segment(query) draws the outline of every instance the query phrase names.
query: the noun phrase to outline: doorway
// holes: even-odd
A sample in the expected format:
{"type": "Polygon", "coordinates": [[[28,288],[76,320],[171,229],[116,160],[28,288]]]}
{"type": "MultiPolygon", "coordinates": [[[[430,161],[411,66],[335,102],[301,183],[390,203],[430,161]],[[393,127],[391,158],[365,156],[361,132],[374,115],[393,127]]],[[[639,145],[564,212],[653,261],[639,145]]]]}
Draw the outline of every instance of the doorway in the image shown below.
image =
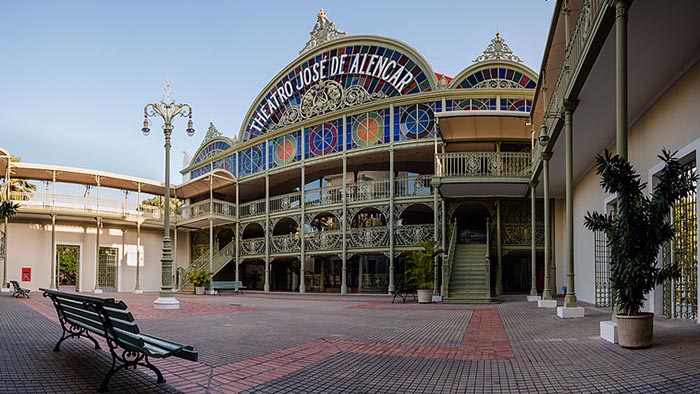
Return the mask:
{"type": "Polygon", "coordinates": [[[80,253],[80,245],[57,244],[56,247],[56,259],[58,267],[58,287],[60,291],[69,292],[79,291],[78,285],[79,281],[80,253]]]}
{"type": "Polygon", "coordinates": [[[117,292],[117,269],[119,250],[118,248],[110,247],[100,247],[99,251],[98,274],[98,284],[101,289],[106,292],[117,292]]]}

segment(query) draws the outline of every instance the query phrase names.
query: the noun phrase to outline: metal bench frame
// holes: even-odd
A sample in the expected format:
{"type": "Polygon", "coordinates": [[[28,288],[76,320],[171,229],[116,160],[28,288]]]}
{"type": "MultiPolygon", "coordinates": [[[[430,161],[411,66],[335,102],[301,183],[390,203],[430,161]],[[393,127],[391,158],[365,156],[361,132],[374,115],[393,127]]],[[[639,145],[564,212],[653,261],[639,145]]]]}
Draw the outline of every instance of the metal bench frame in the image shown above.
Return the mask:
{"type": "Polygon", "coordinates": [[[19,282],[13,280],[9,283],[12,284],[14,290],[13,297],[19,298],[21,296],[28,298],[30,298],[29,293],[32,291],[29,289],[25,289],[20,287],[19,282]]]}
{"type": "Polygon", "coordinates": [[[157,375],[157,383],[164,383],[165,379],[159,369],[150,362],[149,357],[163,358],[174,356],[197,362],[198,355],[194,352],[192,347],[183,345],[145,334],[140,332],[130,312],[126,312],[127,306],[123,301],[106,298],[90,297],[44,289],[40,289],[45,297],[50,297],[56,309],[63,332],[53,350],[58,352],[62,342],[69,338],[84,337],[92,341],[96,349],[100,349],[98,342],[90,333],[101,336],[105,339],[112,357],[111,367],[101,384],[99,391],[104,392],[108,391],[108,383],[112,376],[121,369],[135,368],[139,365],[151,370],[157,375]],[[133,332],[129,333],[122,329],[126,325],[130,325],[133,332]],[[79,317],[71,315],[76,312],[85,314],[79,317]],[[63,310],[69,308],[74,309],[68,313],[63,310]],[[153,353],[152,348],[163,352],[153,353]],[[63,302],[71,306],[64,308],[63,302]],[[116,330],[114,326],[122,326],[116,330]],[[120,320],[117,316],[125,317],[120,320]]]}
{"type": "Polygon", "coordinates": [[[247,287],[242,285],[242,281],[212,281],[212,289],[215,290],[218,295],[221,295],[221,290],[228,290],[235,291],[236,294],[243,294],[243,290],[247,287]]]}
{"type": "Polygon", "coordinates": [[[402,287],[397,290],[392,291],[391,293],[393,296],[392,303],[394,303],[396,299],[397,296],[401,298],[402,299],[402,303],[406,303],[406,298],[407,300],[408,296],[413,296],[413,300],[417,302],[417,292],[416,288],[412,287],[402,287]]]}

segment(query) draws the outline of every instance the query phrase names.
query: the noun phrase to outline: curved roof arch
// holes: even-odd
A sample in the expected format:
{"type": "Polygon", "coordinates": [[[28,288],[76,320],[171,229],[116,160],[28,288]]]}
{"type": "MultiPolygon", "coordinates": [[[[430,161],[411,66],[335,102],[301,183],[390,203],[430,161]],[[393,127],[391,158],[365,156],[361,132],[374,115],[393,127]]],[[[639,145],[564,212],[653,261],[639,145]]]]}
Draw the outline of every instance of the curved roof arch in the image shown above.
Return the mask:
{"type": "Polygon", "coordinates": [[[384,98],[435,90],[439,83],[431,65],[416,49],[401,41],[384,37],[365,35],[358,35],[335,39],[302,54],[286,66],[261,90],[249,109],[240,128],[238,141],[248,141],[263,135],[269,131],[293,124],[300,120],[342,109],[353,105],[384,98]],[[318,104],[321,95],[326,106],[323,110],[313,106],[311,101],[318,104]]]}
{"type": "Polygon", "coordinates": [[[510,61],[498,60],[489,60],[473,64],[460,72],[456,75],[448,86],[451,89],[489,87],[482,85],[487,81],[491,80],[500,82],[509,81],[513,83],[503,83],[496,86],[490,86],[493,88],[514,88],[535,89],[537,81],[537,74],[526,65],[510,61]]]}
{"type": "Polygon", "coordinates": [[[220,136],[204,142],[196,152],[191,161],[189,166],[193,166],[197,164],[206,162],[208,159],[218,155],[230,149],[234,146],[234,141],[227,137],[223,136],[220,136]]]}

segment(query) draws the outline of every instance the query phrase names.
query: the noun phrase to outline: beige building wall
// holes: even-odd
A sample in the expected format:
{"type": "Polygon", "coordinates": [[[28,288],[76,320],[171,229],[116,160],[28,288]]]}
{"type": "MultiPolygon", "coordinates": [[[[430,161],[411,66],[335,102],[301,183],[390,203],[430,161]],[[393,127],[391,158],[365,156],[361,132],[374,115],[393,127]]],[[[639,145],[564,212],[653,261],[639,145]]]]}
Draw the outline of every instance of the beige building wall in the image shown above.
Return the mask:
{"type": "MultiPolygon", "coordinates": [[[[41,288],[49,288],[51,283],[51,222],[48,215],[44,218],[31,219],[23,218],[21,214],[11,220],[8,226],[7,263],[7,281],[16,280],[24,287],[34,290],[41,288]],[[21,281],[21,267],[30,267],[32,272],[31,281],[26,282],[21,281]]],[[[55,240],[56,244],[80,245],[79,288],[81,292],[92,292],[95,286],[96,227],[94,222],[74,221],[59,216],[56,222],[55,240]]],[[[117,291],[133,291],[135,287],[136,273],[136,257],[137,231],[134,223],[104,223],[100,235],[100,247],[113,247],[118,249],[117,283],[117,291]]],[[[163,232],[161,228],[141,228],[141,243],[143,247],[142,265],[140,269],[141,289],[145,291],[156,291],[160,289],[161,279],[161,253],[163,232]]],[[[185,231],[178,231],[177,259],[181,265],[187,265],[189,256],[189,233],[185,231]]]]}
{"type": "MultiPolygon", "coordinates": [[[[628,147],[629,159],[642,178],[642,182],[649,182],[650,171],[661,163],[657,156],[663,147],[672,151],[681,150],[683,154],[688,153],[697,155],[697,146],[700,146],[700,61],[689,69],[652,104],[630,127],[628,147]]],[[[579,301],[595,302],[594,259],[593,234],[583,226],[583,219],[587,211],[602,211],[606,202],[612,197],[604,194],[599,185],[599,178],[595,173],[595,169],[592,169],[577,182],[574,193],[574,241],[576,288],[579,301]]],[[[660,310],[654,307],[653,294],[645,307],[649,310],[660,310]]]]}

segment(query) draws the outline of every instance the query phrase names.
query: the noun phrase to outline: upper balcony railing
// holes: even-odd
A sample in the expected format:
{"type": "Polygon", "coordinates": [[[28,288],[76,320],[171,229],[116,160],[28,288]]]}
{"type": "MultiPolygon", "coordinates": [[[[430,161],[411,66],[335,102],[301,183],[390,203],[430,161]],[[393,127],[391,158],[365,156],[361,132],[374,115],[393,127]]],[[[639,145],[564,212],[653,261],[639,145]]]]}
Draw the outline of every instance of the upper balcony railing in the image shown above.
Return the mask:
{"type": "MultiPolygon", "coordinates": [[[[375,226],[371,227],[348,228],[346,232],[347,249],[360,249],[385,248],[389,246],[389,236],[390,232],[388,226],[375,226]]],[[[432,241],[434,236],[434,224],[420,224],[418,225],[403,225],[394,227],[395,247],[413,247],[425,241],[432,241]]],[[[305,250],[312,253],[322,251],[343,249],[343,230],[331,230],[329,231],[317,231],[309,232],[304,235],[305,250]]],[[[296,233],[269,236],[271,254],[292,253],[300,253],[301,247],[301,237],[296,233]]],[[[240,255],[244,256],[265,254],[265,237],[241,240],[240,255]]]]}
{"type": "Polygon", "coordinates": [[[182,207],[181,219],[183,220],[194,219],[200,217],[206,217],[212,214],[215,216],[222,216],[230,218],[235,218],[236,213],[235,204],[229,202],[213,199],[215,200],[206,200],[188,205],[182,207]]]}
{"type": "MultiPolygon", "coordinates": [[[[391,183],[389,179],[362,181],[346,184],[346,190],[348,203],[386,199],[390,198],[391,190],[391,183]]],[[[427,196],[431,194],[430,182],[433,176],[427,175],[399,177],[394,179],[394,197],[427,196]]],[[[343,185],[336,185],[321,188],[307,189],[304,193],[305,208],[311,208],[342,203],[343,185]]],[[[269,202],[270,214],[301,208],[301,192],[296,191],[291,193],[270,197],[269,202]]],[[[265,200],[261,199],[245,203],[240,205],[240,219],[265,214],[265,200]]]]}
{"type": "Polygon", "coordinates": [[[531,154],[528,152],[452,152],[448,153],[438,153],[436,156],[436,175],[440,177],[507,178],[529,178],[531,171],[531,154]]]}
{"type": "MultiPolygon", "coordinates": [[[[563,111],[563,105],[572,84],[572,80],[577,77],[577,72],[589,42],[594,35],[593,30],[607,8],[613,3],[609,0],[585,0],[582,5],[575,25],[564,53],[561,65],[552,89],[547,92],[549,100],[546,104],[544,122],[550,131],[554,129],[554,125],[563,111]]],[[[541,153],[542,147],[538,145],[535,152],[535,163],[541,153]]]]}
{"type": "Polygon", "coordinates": [[[10,192],[10,199],[14,202],[19,204],[21,209],[80,214],[115,216],[134,219],[139,217],[139,215],[145,219],[153,219],[158,220],[163,216],[162,208],[154,206],[136,203],[132,201],[108,199],[92,197],[88,195],[81,196],[33,192],[32,193],[18,192],[10,192]]]}

